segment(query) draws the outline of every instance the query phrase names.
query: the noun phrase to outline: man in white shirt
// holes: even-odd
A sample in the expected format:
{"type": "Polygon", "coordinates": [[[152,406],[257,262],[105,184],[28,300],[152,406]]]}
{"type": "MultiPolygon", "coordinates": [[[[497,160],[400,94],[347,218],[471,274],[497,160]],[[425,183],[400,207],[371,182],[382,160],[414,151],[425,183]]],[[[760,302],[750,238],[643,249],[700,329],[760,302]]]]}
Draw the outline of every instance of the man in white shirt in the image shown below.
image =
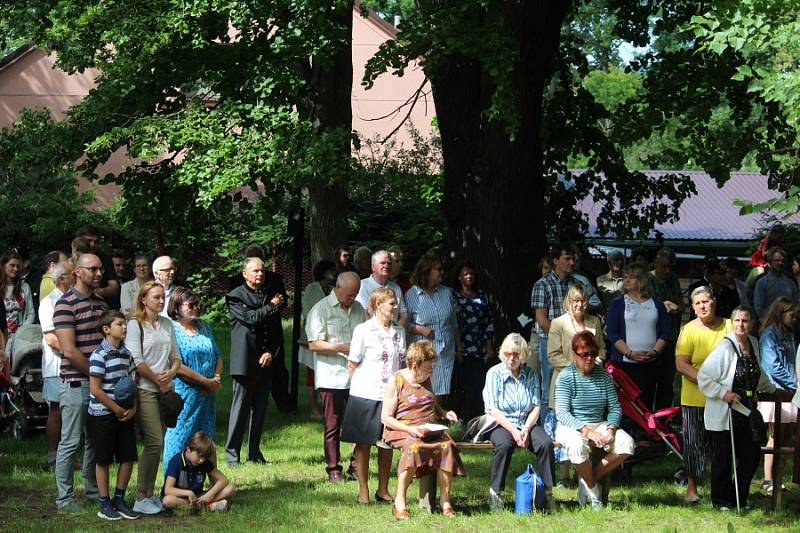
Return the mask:
{"type": "Polygon", "coordinates": [[[623,277],[622,272],[624,264],[624,258],[623,253],[617,250],[613,250],[607,254],[607,260],[610,271],[597,277],[597,285],[605,310],[607,311],[612,301],[622,293],[622,285],[623,277]]]}
{"type": "Polygon", "coordinates": [[[154,277],[164,288],[164,297],[165,299],[164,308],[160,314],[165,317],[169,318],[167,311],[176,273],[176,267],[173,259],[169,256],[160,256],[154,260],[152,268],[154,277]]]}
{"type": "Polygon", "coordinates": [[[405,329],[408,321],[408,316],[405,302],[402,290],[396,283],[390,280],[392,261],[389,254],[386,250],[380,250],[372,254],[371,263],[372,274],[368,277],[361,280],[361,286],[356,300],[366,311],[367,318],[369,318],[368,304],[370,295],[375,289],[382,287],[390,288],[395,294],[398,305],[398,315],[394,320],[405,329]]]}
{"type": "Polygon", "coordinates": [[[338,277],[335,288],[330,294],[313,306],[307,317],[306,330],[310,351],[315,353],[315,385],[322,399],[324,416],[324,449],[329,481],[336,484],[344,480],[340,463],[340,434],[345,405],[349,392],[349,378],[347,364],[353,332],[356,326],[365,320],[365,313],[362,307],[356,300],[360,286],[360,280],[355,272],[341,272],[338,277]]]}
{"type": "Polygon", "coordinates": [[[46,429],[48,449],[47,460],[48,469],[54,470],[61,429],[60,394],[60,363],[61,357],[60,346],[54,330],[53,317],[55,305],[58,300],[70,287],[73,265],[65,260],[55,265],[50,272],[55,286],[39,304],[39,319],[42,330],[42,357],[43,397],[49,407],[46,429]]]}

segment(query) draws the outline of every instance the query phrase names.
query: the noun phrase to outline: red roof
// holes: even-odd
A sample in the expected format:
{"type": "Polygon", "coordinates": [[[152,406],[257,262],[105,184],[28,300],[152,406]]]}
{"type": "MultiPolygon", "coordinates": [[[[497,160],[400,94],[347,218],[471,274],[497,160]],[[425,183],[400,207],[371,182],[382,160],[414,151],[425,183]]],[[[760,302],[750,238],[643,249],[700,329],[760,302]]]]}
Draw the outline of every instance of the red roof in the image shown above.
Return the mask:
{"type": "MultiPolygon", "coordinates": [[[[656,180],[666,174],[686,174],[692,178],[698,193],[686,199],[680,207],[678,220],[672,223],[656,225],[650,236],[655,237],[655,231],[661,232],[666,240],[713,240],[736,241],[752,240],[756,232],[768,225],[767,217],[763,214],[739,215],[740,208],[732,203],[737,199],[753,202],[761,202],[780,196],[779,192],[768,187],[767,177],[759,173],[745,172],[732,172],[729,180],[720,188],[710,175],[701,171],[677,171],[651,170],[642,172],[656,180]]],[[[597,238],[614,237],[614,235],[598,235],[596,221],[601,206],[591,198],[587,198],[578,204],[578,209],[589,216],[589,236],[597,238]]],[[[800,223],[800,215],[795,214],[782,221],[786,223],[800,223]]]]}

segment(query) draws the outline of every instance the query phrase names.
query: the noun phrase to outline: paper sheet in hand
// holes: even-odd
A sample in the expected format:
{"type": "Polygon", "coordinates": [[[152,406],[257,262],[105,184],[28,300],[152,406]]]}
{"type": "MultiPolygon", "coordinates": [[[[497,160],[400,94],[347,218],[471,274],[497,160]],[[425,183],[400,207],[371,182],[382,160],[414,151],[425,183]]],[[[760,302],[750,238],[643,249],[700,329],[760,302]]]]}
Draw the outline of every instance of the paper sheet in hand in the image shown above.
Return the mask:
{"type": "Polygon", "coordinates": [[[736,411],[745,416],[749,416],[750,414],[750,409],[745,406],[739,402],[738,401],[734,401],[731,405],[731,409],[736,411]]]}
{"type": "Polygon", "coordinates": [[[427,430],[427,433],[425,434],[425,438],[438,438],[447,430],[447,426],[439,424],[427,423],[420,426],[427,430]]]}
{"type": "Polygon", "coordinates": [[[517,318],[518,321],[523,328],[534,320],[528,316],[524,313],[521,313],[517,318]]]}

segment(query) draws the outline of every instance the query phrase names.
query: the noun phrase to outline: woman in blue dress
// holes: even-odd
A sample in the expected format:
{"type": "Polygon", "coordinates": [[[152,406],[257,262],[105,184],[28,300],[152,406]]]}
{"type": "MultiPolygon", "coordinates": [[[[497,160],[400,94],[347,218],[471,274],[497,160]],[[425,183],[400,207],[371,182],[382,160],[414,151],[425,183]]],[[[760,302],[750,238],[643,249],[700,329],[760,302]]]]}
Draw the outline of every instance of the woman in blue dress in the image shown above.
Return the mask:
{"type": "Polygon", "coordinates": [[[216,422],[216,393],[220,387],[223,364],[220,351],[215,341],[211,327],[206,323],[198,318],[200,313],[197,298],[189,289],[182,287],[175,287],[171,296],[167,312],[174,322],[174,329],[182,363],[175,381],[175,391],[184,401],[184,406],[175,427],[168,429],[165,437],[163,461],[165,466],[172,457],[183,450],[188,439],[196,432],[202,431],[214,438],[216,422]]]}

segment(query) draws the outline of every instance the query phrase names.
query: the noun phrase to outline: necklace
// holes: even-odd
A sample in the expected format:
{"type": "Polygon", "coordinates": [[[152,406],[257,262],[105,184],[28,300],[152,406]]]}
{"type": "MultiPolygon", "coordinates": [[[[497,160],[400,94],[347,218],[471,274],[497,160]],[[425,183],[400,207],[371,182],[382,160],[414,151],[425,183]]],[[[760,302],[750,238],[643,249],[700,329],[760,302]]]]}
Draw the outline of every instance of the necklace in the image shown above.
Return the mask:
{"type": "Polygon", "coordinates": [[[737,340],[737,344],[739,345],[740,352],[741,352],[743,356],[748,356],[751,354],[750,349],[750,344],[748,340],[744,342],[740,342],[738,338],[737,340]]]}

